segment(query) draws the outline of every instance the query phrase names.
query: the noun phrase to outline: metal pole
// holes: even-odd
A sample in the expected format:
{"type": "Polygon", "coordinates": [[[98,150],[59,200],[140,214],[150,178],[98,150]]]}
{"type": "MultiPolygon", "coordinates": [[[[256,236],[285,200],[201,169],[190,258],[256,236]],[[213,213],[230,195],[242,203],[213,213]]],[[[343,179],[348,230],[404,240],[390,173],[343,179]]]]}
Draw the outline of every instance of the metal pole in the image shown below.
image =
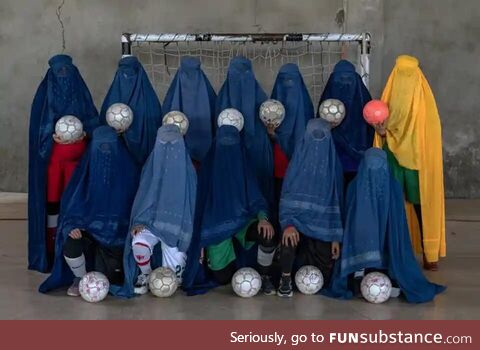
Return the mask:
{"type": "Polygon", "coordinates": [[[131,54],[131,45],[130,34],[126,33],[125,32],[122,36],[121,40],[122,42],[122,57],[130,56],[131,54]]]}
{"type": "MultiPolygon", "coordinates": [[[[239,33],[220,33],[160,33],[156,34],[150,33],[138,33],[134,34],[124,34],[125,41],[132,42],[162,42],[166,43],[173,42],[198,41],[209,41],[252,42],[273,41],[271,42],[282,41],[304,41],[311,42],[315,41],[328,42],[356,41],[360,42],[365,39],[363,34],[355,34],[347,33],[343,34],[329,33],[239,33]]],[[[366,41],[369,42],[369,36],[367,35],[366,41]]]]}
{"type": "Polygon", "coordinates": [[[369,33],[362,33],[362,39],[360,49],[360,74],[364,83],[367,88],[369,88],[370,68],[370,41],[371,37],[369,33]]]}

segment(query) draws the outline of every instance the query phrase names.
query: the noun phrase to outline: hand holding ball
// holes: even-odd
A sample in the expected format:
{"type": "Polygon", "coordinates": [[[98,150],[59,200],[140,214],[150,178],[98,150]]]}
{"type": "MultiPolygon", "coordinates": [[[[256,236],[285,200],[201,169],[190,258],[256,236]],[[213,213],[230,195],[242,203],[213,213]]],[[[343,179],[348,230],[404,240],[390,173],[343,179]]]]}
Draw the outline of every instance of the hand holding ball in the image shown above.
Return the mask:
{"type": "Polygon", "coordinates": [[[260,107],[260,118],[264,124],[268,128],[274,128],[272,129],[278,128],[283,121],[285,117],[285,108],[281,102],[274,99],[269,99],[262,103],[260,107]]]}

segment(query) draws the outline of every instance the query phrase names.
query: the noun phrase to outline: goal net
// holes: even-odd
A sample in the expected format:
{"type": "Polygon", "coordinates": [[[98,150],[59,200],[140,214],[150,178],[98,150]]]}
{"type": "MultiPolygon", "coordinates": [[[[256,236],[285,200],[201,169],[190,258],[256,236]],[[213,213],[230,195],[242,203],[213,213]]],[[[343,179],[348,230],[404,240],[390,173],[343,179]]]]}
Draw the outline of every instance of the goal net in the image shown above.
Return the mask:
{"type": "Polygon", "coordinates": [[[123,34],[122,39],[122,55],[134,54],[142,62],[160,99],[163,99],[183,56],[194,56],[200,59],[204,71],[217,92],[225,80],[230,60],[239,55],[247,57],[251,60],[257,79],[269,96],[279,68],[286,63],[296,63],[300,69],[315,106],[317,105],[325,85],[334,66],[340,59],[347,59],[354,64],[368,87],[370,37],[369,33],[355,34],[236,34],[164,34],[123,34]]]}

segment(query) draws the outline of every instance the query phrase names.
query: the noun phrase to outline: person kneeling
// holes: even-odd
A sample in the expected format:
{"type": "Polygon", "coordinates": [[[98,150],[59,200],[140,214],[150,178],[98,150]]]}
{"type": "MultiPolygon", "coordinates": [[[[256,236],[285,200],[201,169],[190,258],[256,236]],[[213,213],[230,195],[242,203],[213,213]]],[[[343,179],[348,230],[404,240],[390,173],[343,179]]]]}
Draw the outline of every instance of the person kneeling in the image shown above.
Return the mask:
{"type": "Polygon", "coordinates": [[[262,278],[262,288],[265,295],[276,294],[269,272],[276,246],[274,238],[274,230],[267,218],[268,205],[260,190],[252,165],[247,158],[246,151],[238,129],[230,125],[224,125],[218,128],[216,138],[202,164],[199,176],[195,223],[196,229],[188,255],[183,287],[190,295],[203,293],[219,284],[228,284],[238,268],[255,265],[254,259],[256,258],[256,266],[262,278]],[[251,251],[256,242],[260,243],[254,257],[251,251]]]}
{"type": "Polygon", "coordinates": [[[281,275],[280,284],[277,295],[284,297],[289,297],[293,296],[291,274],[295,261],[300,265],[314,265],[322,272],[325,282],[329,281],[334,259],[338,259],[343,232],[342,216],[343,210],[343,173],[341,164],[336,154],[330,131],[330,126],[320,119],[313,119],[308,122],[307,129],[302,141],[297,145],[285,177],[280,203],[280,221],[283,231],[280,257],[281,275]]]}
{"type": "Polygon", "coordinates": [[[435,295],[443,291],[445,287],[429,282],[423,274],[416,260],[411,243],[409,231],[406,218],[402,188],[388,168],[387,153],[378,148],[370,148],[365,153],[356,176],[349,185],[346,198],[347,211],[341,256],[335,266],[331,282],[326,291],[327,295],[338,298],[349,299],[357,292],[356,283],[349,283],[354,275],[361,275],[362,271],[381,270],[389,276],[394,286],[398,286],[407,301],[413,303],[421,303],[433,300],[435,295]]]}
{"type": "Polygon", "coordinates": [[[106,275],[112,285],[122,283],[123,276],[122,261],[123,249],[128,232],[129,218],[138,183],[139,167],[128,151],[122,140],[113,129],[107,126],[101,126],[94,130],[91,143],[71,179],[62,197],[58,233],[56,238],[55,257],[51,275],[47,279],[40,287],[40,293],[71,284],[66,294],[78,297],[80,280],[90,268],[106,275]]]}
{"type": "Polygon", "coordinates": [[[152,269],[160,266],[169,268],[176,274],[178,285],[182,284],[182,276],[186,263],[186,252],[189,247],[192,236],[197,184],[197,176],[180,129],[177,124],[165,124],[158,131],[154,147],[144,166],[140,182],[131,213],[131,234],[127,239],[124,256],[125,274],[125,282],[122,290],[114,291],[115,295],[129,297],[135,294],[145,294],[149,291],[148,282],[152,269]]]}
{"type": "Polygon", "coordinates": [[[274,287],[271,281],[270,274],[270,270],[276,246],[274,239],[274,231],[273,227],[268,221],[264,213],[260,212],[257,220],[252,220],[239,232],[232,237],[225,240],[217,244],[211,245],[206,248],[208,259],[208,267],[212,270],[214,278],[218,284],[224,285],[229,283],[237,269],[237,258],[235,250],[235,243],[237,243],[244,249],[248,250],[256,243],[258,243],[257,256],[257,269],[262,278],[262,289],[265,295],[270,295],[275,293],[274,287]]]}

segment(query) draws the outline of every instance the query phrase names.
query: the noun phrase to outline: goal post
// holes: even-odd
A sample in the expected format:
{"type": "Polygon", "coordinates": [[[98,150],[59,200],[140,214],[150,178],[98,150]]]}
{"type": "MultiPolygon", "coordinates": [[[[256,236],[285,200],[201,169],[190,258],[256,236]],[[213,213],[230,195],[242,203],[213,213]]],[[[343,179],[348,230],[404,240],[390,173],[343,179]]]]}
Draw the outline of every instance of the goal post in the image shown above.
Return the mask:
{"type": "Polygon", "coordinates": [[[355,65],[365,84],[368,88],[370,68],[369,61],[371,37],[369,33],[348,34],[322,33],[240,33],[232,34],[200,33],[193,34],[169,33],[150,34],[126,33],[122,35],[122,55],[136,55],[144,66],[155,89],[161,99],[163,99],[183,56],[194,56],[200,59],[204,71],[217,92],[224,81],[230,60],[237,55],[245,56],[252,61],[254,72],[262,87],[269,95],[279,68],[286,63],[296,63],[299,67],[315,106],[319,100],[329,76],[337,62],[342,59],[347,59],[355,65]]]}

